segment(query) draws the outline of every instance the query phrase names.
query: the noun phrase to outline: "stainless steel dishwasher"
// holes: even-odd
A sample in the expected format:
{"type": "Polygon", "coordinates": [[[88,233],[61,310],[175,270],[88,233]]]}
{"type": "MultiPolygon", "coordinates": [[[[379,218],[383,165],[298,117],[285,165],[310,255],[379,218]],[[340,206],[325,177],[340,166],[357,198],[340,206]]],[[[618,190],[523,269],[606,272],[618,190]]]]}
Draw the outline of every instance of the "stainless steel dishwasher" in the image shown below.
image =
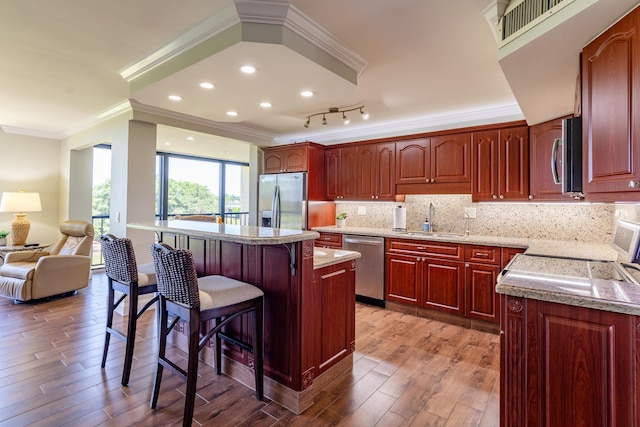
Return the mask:
{"type": "Polygon", "coordinates": [[[358,235],[343,235],[343,249],[360,252],[362,257],[356,260],[356,300],[362,302],[383,307],[385,306],[384,278],[384,238],[358,235]]]}

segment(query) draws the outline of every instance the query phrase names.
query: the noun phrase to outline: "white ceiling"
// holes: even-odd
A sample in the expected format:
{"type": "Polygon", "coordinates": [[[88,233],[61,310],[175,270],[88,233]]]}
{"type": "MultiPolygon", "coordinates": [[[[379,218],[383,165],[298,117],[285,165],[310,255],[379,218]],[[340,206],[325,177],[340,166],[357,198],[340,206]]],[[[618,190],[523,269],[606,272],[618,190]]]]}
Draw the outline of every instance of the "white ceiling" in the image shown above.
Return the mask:
{"type": "MultiPolygon", "coordinates": [[[[354,61],[345,60],[357,74],[357,84],[352,84],[324,54],[297,40],[265,43],[253,40],[201,50],[182,48],[200,30],[230,17],[229,10],[261,11],[261,0],[184,0],[180,2],[165,0],[28,0],[0,2],[0,125],[4,131],[62,138],[94,122],[99,116],[130,99],[131,105],[195,117],[215,131],[217,124],[241,138],[243,134],[252,135],[244,140],[266,144],[308,140],[329,143],[519,119],[524,117],[498,61],[498,47],[484,13],[492,0],[437,1],[433,0],[292,0],[290,5],[304,17],[354,61]],[[365,122],[354,115],[348,129],[337,115],[327,117],[328,126],[320,125],[321,117],[313,118],[308,129],[303,128],[307,116],[334,107],[356,107],[363,104],[372,117],[365,122]],[[182,49],[182,57],[162,65],[129,82],[121,75],[173,48],[182,49]],[[245,61],[257,66],[258,72],[250,76],[238,74],[237,67],[245,61]],[[299,98],[298,91],[307,85],[317,93],[310,99],[299,98]],[[206,92],[196,86],[202,80],[212,81],[217,87],[206,92]],[[256,105],[264,99],[274,103],[268,112],[256,105]],[[184,99],[177,103],[166,100],[170,93],[179,93],[184,99]],[[237,119],[225,116],[227,109],[239,111],[237,119]]],[[[596,27],[583,30],[587,39],[604,29],[604,23],[594,23],[596,27]]],[[[529,87],[527,97],[518,92],[518,99],[530,99],[537,87],[529,87]]],[[[242,38],[258,37],[248,30],[241,33],[242,38]]],[[[630,0],[616,0],[626,10],[630,0]]],[[[569,92],[572,106],[575,82],[569,92]]],[[[510,73],[518,74],[517,68],[510,64],[510,73]]],[[[556,111],[549,113],[550,119],[561,115],[556,111]]],[[[288,1],[274,0],[287,8],[288,1]]],[[[544,99],[528,101],[544,105],[544,99]]],[[[545,58],[530,58],[533,64],[545,58]]],[[[611,13],[617,18],[621,11],[611,13]]]]}

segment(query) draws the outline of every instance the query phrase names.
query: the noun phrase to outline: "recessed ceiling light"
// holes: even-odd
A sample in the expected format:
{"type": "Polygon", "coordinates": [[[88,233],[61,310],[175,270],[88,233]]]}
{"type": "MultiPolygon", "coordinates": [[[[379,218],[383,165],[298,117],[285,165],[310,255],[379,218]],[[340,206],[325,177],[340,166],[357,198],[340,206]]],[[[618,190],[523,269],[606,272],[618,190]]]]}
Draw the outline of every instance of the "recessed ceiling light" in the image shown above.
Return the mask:
{"type": "Polygon", "coordinates": [[[243,73],[250,74],[255,73],[256,69],[254,66],[249,65],[245,65],[240,68],[240,69],[243,73]]]}
{"type": "Polygon", "coordinates": [[[299,94],[304,97],[310,97],[314,95],[314,92],[309,90],[304,90],[299,94]]]}
{"type": "Polygon", "coordinates": [[[200,87],[204,88],[205,89],[212,89],[216,86],[212,83],[208,82],[202,82],[201,84],[200,82],[200,87]]]}
{"type": "Polygon", "coordinates": [[[171,143],[167,141],[165,142],[164,143],[165,146],[170,146],[171,144],[171,143]]]}
{"type": "Polygon", "coordinates": [[[238,112],[234,111],[228,111],[226,114],[229,116],[235,117],[238,116],[238,112]]]}
{"type": "Polygon", "coordinates": [[[269,102],[262,102],[261,101],[260,106],[264,108],[268,108],[272,107],[272,104],[269,102]]]}
{"type": "Polygon", "coordinates": [[[178,95],[170,95],[169,98],[170,100],[175,101],[181,101],[182,99],[182,97],[178,95]]]}
{"type": "Polygon", "coordinates": [[[195,138],[191,136],[189,136],[186,138],[188,141],[192,141],[196,139],[195,138]]]}

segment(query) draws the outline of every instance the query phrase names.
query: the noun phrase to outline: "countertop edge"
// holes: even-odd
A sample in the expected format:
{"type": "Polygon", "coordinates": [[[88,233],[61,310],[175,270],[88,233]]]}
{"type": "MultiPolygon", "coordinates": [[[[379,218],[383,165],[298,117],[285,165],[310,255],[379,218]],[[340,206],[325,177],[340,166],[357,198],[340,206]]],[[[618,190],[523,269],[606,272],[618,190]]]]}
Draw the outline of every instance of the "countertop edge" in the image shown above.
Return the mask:
{"type": "Polygon", "coordinates": [[[335,249],[327,248],[316,248],[314,250],[314,270],[357,259],[362,256],[359,252],[335,249]]]}

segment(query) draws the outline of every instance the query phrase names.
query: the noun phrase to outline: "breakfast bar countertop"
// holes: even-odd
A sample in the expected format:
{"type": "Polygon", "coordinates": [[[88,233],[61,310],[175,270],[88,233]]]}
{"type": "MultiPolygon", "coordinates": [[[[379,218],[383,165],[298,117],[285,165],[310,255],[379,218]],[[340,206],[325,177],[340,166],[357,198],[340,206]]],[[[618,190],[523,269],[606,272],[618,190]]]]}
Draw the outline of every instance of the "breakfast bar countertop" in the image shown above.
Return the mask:
{"type": "Polygon", "coordinates": [[[128,223],[127,227],[136,229],[147,230],[158,232],[172,232],[204,238],[215,238],[216,240],[227,241],[256,245],[262,245],[283,244],[315,239],[319,237],[318,233],[314,231],[271,228],[267,227],[247,226],[223,224],[208,222],[181,220],[158,220],[149,222],[128,223]]]}
{"type": "Polygon", "coordinates": [[[351,260],[354,260],[362,256],[359,252],[335,249],[327,248],[316,248],[314,250],[314,270],[351,260]]]}

